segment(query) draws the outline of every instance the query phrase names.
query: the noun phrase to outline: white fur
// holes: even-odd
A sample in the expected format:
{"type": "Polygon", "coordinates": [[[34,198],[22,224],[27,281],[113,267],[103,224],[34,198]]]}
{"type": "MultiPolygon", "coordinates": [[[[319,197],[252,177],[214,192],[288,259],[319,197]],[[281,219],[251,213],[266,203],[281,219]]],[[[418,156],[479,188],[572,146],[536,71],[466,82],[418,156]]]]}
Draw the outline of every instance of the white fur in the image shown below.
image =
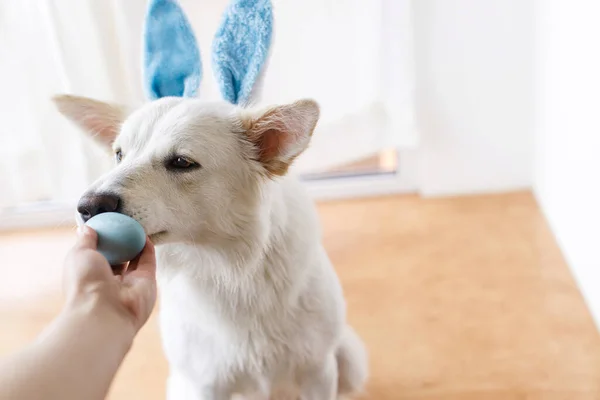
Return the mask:
{"type": "MultiPolygon", "coordinates": [[[[367,376],[367,358],[362,342],[345,321],[345,303],[338,279],[322,245],[318,220],[313,204],[294,177],[269,177],[256,159],[256,150],[243,137],[241,119],[249,113],[226,103],[208,103],[192,99],[165,98],[147,105],[134,113],[125,121],[113,147],[122,150],[123,160],[117,167],[94,183],[88,192],[110,191],[123,199],[123,212],[137,219],[157,245],[158,277],[160,292],[160,324],[164,349],[171,369],[168,385],[168,400],[225,400],[237,394],[246,399],[280,399],[331,400],[342,394],[352,394],[361,390],[367,376]],[[186,154],[202,165],[201,169],[181,174],[166,171],[162,161],[167,154],[186,154]]],[[[299,153],[309,144],[305,134],[293,142],[300,146],[299,153]]]]}

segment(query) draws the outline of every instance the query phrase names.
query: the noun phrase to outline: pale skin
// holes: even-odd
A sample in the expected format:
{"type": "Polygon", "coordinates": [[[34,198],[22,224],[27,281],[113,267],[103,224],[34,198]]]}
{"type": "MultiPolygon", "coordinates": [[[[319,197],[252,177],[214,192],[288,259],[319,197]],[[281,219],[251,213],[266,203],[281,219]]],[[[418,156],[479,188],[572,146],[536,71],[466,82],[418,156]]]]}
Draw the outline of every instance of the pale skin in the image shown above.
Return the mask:
{"type": "Polygon", "coordinates": [[[39,400],[78,400],[83,399],[96,400],[105,399],[115,374],[131,346],[135,335],[148,319],[156,300],[156,286],[155,277],[156,263],[153,245],[148,238],[143,253],[130,263],[123,275],[115,276],[105,258],[96,251],[97,235],[92,229],[84,226],[78,233],[77,241],[65,260],[65,284],[67,292],[67,300],[63,310],[48,328],[28,347],[0,361],[0,399],[39,400]]]}

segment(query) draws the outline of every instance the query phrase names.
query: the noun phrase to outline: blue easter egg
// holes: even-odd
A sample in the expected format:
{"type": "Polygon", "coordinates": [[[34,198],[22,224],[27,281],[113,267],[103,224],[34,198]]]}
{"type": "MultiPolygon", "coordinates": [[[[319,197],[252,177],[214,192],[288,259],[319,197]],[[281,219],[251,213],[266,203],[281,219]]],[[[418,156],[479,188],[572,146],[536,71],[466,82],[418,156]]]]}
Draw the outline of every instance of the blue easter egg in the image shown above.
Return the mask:
{"type": "Polygon", "coordinates": [[[86,224],[97,232],[98,236],[98,240],[97,249],[108,261],[112,265],[117,265],[132,260],[141,252],[145,245],[146,235],[141,225],[134,219],[120,213],[106,212],[97,215],[88,220],[86,224]]]}

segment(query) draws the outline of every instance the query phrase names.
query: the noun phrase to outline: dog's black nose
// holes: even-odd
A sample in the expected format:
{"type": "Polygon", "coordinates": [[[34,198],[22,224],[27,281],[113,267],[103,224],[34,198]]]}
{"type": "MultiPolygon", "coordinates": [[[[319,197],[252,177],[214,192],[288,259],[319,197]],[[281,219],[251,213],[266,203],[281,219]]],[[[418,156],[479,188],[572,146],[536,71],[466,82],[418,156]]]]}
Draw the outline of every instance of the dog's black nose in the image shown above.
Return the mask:
{"type": "Polygon", "coordinates": [[[78,201],[77,210],[81,216],[84,222],[86,222],[95,215],[107,212],[118,212],[121,205],[121,201],[120,197],[114,194],[106,193],[100,193],[96,194],[91,194],[85,195],[78,201]]]}

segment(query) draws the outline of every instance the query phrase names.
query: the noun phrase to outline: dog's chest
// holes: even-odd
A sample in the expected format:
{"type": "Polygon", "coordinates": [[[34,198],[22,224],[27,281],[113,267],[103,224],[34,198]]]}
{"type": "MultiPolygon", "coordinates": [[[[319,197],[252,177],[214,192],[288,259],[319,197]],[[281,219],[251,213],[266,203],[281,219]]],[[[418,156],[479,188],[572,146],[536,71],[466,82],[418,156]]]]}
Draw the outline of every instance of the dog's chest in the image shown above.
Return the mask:
{"type": "Polygon", "coordinates": [[[276,252],[263,260],[269,264],[254,265],[253,274],[246,274],[216,257],[211,257],[210,251],[191,251],[187,248],[163,248],[158,252],[159,268],[158,280],[161,298],[160,322],[165,353],[172,367],[193,372],[195,377],[234,374],[246,377],[285,373],[295,364],[307,359],[317,359],[327,352],[336,338],[343,312],[343,301],[339,284],[325,256],[319,258],[309,251],[299,252],[292,260],[276,252]]]}
{"type": "Polygon", "coordinates": [[[164,349],[170,364],[188,371],[193,371],[194,376],[229,374],[241,373],[254,375],[261,374],[267,363],[271,363],[282,359],[282,355],[289,351],[285,323],[273,316],[265,317],[258,314],[256,309],[250,310],[249,305],[237,300],[231,300],[229,304],[221,299],[216,299],[211,291],[201,291],[195,286],[191,286],[188,279],[176,278],[161,287],[161,298],[160,321],[164,349]],[[235,308],[235,301],[241,303],[235,308]]]}

